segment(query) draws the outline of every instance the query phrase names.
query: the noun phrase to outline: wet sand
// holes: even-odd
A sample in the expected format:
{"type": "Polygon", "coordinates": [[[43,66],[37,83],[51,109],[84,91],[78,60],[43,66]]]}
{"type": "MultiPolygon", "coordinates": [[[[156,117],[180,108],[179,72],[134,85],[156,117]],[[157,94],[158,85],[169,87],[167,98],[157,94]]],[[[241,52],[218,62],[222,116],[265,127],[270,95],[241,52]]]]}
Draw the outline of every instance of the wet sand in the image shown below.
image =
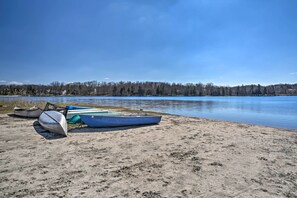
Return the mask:
{"type": "Polygon", "coordinates": [[[165,115],[159,125],[155,125],[139,127],[129,127],[105,129],[93,129],[84,127],[70,130],[68,138],[63,138],[44,131],[36,120],[12,117],[0,113],[0,197],[144,197],[297,197],[297,131],[219,121],[215,121],[204,119],[165,115]]]}

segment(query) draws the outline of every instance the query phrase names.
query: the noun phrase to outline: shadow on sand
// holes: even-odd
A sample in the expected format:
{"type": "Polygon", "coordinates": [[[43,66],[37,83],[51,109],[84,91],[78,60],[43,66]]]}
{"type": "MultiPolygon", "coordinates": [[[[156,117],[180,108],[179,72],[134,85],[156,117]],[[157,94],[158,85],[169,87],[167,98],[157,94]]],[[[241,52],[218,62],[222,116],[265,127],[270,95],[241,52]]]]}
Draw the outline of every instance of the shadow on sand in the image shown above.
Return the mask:
{"type": "Polygon", "coordinates": [[[35,130],[38,134],[42,136],[46,139],[48,140],[52,140],[57,139],[64,138],[66,137],[55,133],[50,132],[42,128],[42,126],[38,123],[40,122],[36,121],[33,124],[33,126],[35,130]]]}

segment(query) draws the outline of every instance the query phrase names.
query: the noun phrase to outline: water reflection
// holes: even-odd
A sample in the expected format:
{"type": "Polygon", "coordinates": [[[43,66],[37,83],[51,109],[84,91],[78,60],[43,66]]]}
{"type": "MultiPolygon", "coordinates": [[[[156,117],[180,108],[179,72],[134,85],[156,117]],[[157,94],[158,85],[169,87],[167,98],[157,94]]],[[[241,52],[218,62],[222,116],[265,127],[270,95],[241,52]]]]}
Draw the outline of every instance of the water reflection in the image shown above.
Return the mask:
{"type": "Polygon", "coordinates": [[[15,100],[38,101],[47,101],[55,103],[75,103],[94,104],[106,106],[114,106],[125,107],[133,109],[140,109],[164,112],[173,114],[222,120],[264,125],[283,128],[297,129],[297,97],[11,97],[1,96],[0,100],[15,100]]]}

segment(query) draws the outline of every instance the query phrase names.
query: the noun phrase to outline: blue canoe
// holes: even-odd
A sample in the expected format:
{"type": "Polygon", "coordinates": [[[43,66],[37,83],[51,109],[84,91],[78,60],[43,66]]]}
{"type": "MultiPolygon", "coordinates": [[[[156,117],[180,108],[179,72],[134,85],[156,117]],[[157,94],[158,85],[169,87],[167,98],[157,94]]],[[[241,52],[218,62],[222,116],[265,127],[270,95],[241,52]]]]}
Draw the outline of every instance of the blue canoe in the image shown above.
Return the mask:
{"type": "Polygon", "coordinates": [[[117,116],[106,116],[86,115],[80,115],[81,120],[87,125],[90,127],[115,127],[124,126],[141,125],[156,124],[160,122],[161,120],[161,116],[131,115],[126,115],[128,116],[123,115],[117,116]]]}
{"type": "Polygon", "coordinates": [[[89,109],[92,107],[88,107],[74,106],[66,106],[66,109],[69,110],[80,110],[85,109],[89,109]]]}

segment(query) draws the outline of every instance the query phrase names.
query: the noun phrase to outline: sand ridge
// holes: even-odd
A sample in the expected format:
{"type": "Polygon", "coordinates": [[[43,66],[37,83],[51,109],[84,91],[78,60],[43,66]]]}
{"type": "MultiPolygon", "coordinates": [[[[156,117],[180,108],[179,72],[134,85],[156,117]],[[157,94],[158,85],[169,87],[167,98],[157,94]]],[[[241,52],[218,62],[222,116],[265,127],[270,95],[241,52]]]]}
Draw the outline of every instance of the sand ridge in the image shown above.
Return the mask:
{"type": "Polygon", "coordinates": [[[159,125],[154,125],[138,127],[128,127],[95,129],[84,127],[71,130],[67,138],[63,138],[44,131],[36,120],[11,117],[0,113],[0,197],[51,197],[55,196],[66,197],[297,197],[297,131],[219,121],[178,116],[165,115],[159,125]]]}

